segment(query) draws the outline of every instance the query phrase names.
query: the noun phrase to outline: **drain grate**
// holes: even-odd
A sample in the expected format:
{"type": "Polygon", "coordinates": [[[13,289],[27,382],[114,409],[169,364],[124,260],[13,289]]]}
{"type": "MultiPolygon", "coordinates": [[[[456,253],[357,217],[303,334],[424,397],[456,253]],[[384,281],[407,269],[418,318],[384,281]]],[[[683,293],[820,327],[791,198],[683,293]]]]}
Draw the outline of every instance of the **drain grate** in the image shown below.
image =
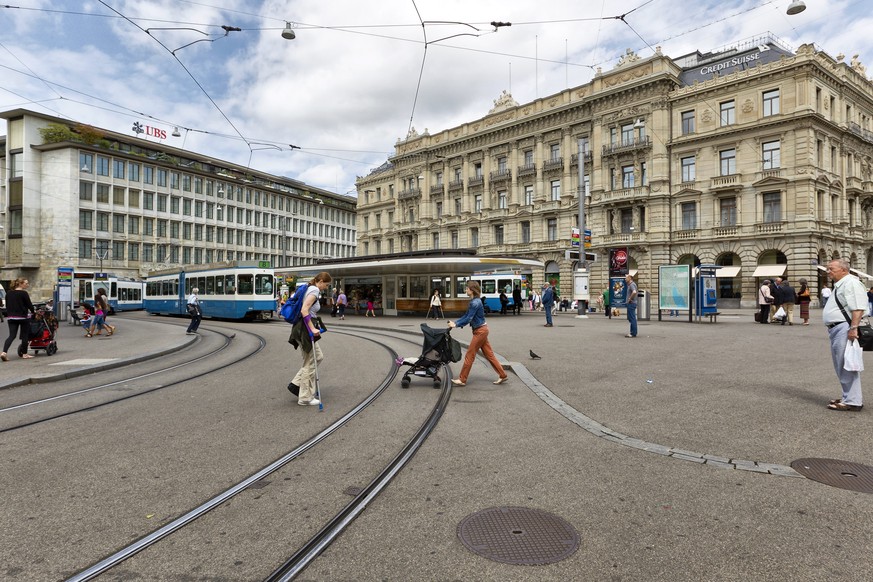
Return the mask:
{"type": "Polygon", "coordinates": [[[835,459],[820,458],[806,458],[793,461],[791,467],[809,479],[831,486],[863,493],[873,493],[873,467],[866,465],[835,459]]]}
{"type": "Polygon", "coordinates": [[[579,535],[570,523],[555,515],[538,509],[518,507],[492,507],[467,516],[458,524],[458,535],[462,543],[471,551],[481,556],[497,562],[519,565],[542,565],[557,562],[571,556],[577,549],[580,542],[579,535]]]}

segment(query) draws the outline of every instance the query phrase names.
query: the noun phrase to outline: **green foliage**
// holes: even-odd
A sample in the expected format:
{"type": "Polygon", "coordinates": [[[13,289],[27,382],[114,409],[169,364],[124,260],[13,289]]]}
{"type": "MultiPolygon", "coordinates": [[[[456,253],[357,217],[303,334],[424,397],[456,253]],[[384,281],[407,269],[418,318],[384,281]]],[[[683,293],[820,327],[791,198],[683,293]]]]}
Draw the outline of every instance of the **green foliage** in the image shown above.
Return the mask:
{"type": "Polygon", "coordinates": [[[68,141],[81,141],[80,137],[69,127],[65,125],[55,123],[51,123],[46,127],[38,129],[43,139],[43,143],[46,144],[68,141]]]}

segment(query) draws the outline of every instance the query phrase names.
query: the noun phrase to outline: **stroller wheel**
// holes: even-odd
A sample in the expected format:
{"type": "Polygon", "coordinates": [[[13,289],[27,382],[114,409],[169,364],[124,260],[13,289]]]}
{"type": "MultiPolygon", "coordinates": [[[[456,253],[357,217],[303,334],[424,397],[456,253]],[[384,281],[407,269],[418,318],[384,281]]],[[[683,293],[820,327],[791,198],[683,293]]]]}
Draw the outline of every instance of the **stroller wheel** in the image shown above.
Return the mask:
{"type": "Polygon", "coordinates": [[[435,389],[439,389],[441,386],[441,381],[438,379],[434,379],[433,384],[433,388],[435,389]]]}
{"type": "Polygon", "coordinates": [[[53,343],[47,347],[46,352],[49,356],[53,355],[58,352],[57,351],[57,345],[53,343]]]}
{"type": "Polygon", "coordinates": [[[410,384],[410,380],[407,378],[403,378],[401,381],[401,387],[404,389],[408,389],[410,384]]]}

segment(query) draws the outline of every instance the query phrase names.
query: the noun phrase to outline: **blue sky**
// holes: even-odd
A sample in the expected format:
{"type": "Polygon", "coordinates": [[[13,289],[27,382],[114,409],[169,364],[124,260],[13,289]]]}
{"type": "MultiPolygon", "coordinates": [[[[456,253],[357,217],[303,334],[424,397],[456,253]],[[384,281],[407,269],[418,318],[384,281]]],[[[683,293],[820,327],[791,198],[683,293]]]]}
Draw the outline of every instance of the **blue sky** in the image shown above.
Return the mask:
{"type": "Polygon", "coordinates": [[[0,109],[24,107],[129,134],[135,121],[165,129],[171,145],[306,182],[342,194],[354,189],[355,178],[382,164],[409,127],[434,132],[484,116],[505,89],[521,104],[589,81],[598,65],[608,71],[629,47],[645,58],[658,45],[666,55],[676,57],[696,50],[707,51],[770,32],[792,47],[812,42],[833,56],[859,54],[862,62],[873,66],[873,18],[861,0],[806,0],[807,10],[796,16],[785,15],[790,0],[732,0],[689,2],[685,0],[553,0],[536,3],[525,0],[126,0],[20,0],[9,8],[0,8],[0,109]],[[297,38],[289,42],[280,36],[286,22],[291,22],[297,38]],[[493,33],[490,21],[514,23],[493,33]],[[169,136],[176,125],[182,128],[179,139],[169,136]],[[242,28],[225,35],[221,25],[242,28]]]}

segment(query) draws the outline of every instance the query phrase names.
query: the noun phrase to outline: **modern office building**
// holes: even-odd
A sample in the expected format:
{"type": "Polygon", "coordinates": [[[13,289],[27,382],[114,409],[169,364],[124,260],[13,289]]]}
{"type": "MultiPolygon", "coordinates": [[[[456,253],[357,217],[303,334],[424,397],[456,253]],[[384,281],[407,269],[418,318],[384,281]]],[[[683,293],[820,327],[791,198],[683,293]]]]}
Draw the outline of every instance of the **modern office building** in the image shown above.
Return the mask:
{"type": "Polygon", "coordinates": [[[295,180],[265,173],[167,145],[167,132],[135,122],[134,137],[22,109],[0,113],[7,122],[7,137],[0,137],[0,171],[4,178],[0,187],[0,277],[4,282],[21,275],[30,278],[33,299],[47,299],[57,279],[58,267],[73,267],[77,273],[105,272],[140,279],[153,269],[241,260],[269,261],[275,267],[306,265],[326,257],[345,258],[356,254],[355,199],[312,187],[295,180]],[[152,139],[140,139],[138,130],[154,135],[152,139]]]}
{"type": "Polygon", "coordinates": [[[404,251],[471,247],[486,255],[497,254],[533,258],[546,263],[542,272],[532,273],[535,283],[558,278],[563,295],[572,292],[571,274],[578,264],[568,252],[578,219],[579,184],[584,183],[586,224],[592,237],[591,294],[596,294],[606,286],[608,249],[626,247],[641,287],[656,294],[660,264],[717,264],[723,266],[717,282],[720,306],[754,306],[757,288],[765,277],[808,278],[815,292],[828,258],[846,257],[858,273],[873,272],[873,127],[873,87],[856,55],[849,64],[806,43],[794,51],[770,35],[708,53],[696,52],[673,59],[657,51],[646,59],[628,51],[609,72],[598,69],[590,83],[520,105],[504,92],[486,116],[436,133],[410,133],[386,163],[358,180],[358,255],[404,251]]]}

